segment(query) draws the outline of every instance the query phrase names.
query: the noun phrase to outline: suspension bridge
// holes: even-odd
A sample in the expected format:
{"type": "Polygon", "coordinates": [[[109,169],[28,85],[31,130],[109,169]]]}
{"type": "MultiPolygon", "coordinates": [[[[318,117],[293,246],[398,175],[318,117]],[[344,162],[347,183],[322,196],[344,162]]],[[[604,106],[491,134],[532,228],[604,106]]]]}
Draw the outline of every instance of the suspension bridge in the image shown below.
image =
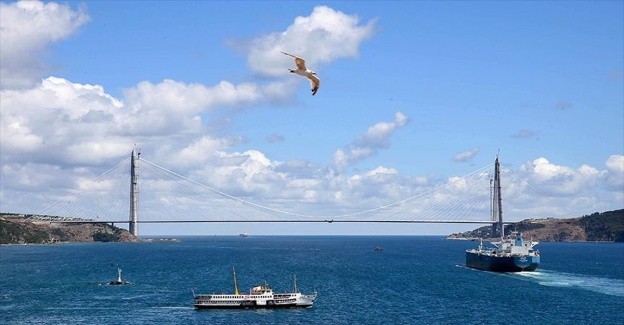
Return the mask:
{"type": "Polygon", "coordinates": [[[289,191],[274,193],[265,191],[245,192],[234,186],[229,194],[183,176],[140,157],[140,152],[133,150],[130,159],[125,159],[95,179],[82,179],[78,181],[77,190],[70,193],[60,195],[57,201],[34,216],[41,221],[64,223],[128,223],[130,232],[137,236],[140,223],[252,222],[257,223],[333,222],[356,223],[459,223],[492,224],[501,223],[492,212],[492,163],[462,177],[454,177],[437,186],[412,191],[409,196],[396,202],[383,203],[377,206],[369,206],[380,202],[374,200],[374,194],[360,194],[348,202],[322,198],[307,200],[288,199],[282,196],[289,191]],[[239,195],[231,194],[237,188],[239,195]],[[300,211],[314,211],[314,214],[300,211]]]}

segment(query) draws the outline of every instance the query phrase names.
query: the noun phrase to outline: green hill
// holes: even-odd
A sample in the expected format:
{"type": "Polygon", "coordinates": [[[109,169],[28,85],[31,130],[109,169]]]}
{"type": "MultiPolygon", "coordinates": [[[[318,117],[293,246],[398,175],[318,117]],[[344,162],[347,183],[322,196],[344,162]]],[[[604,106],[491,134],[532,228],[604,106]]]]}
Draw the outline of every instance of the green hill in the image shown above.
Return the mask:
{"type": "Polygon", "coordinates": [[[33,222],[28,219],[16,214],[0,214],[0,244],[43,244],[63,242],[135,242],[139,239],[124,229],[116,227],[103,223],[65,224],[42,222],[33,222]]]}
{"type": "MultiPolygon", "coordinates": [[[[624,242],[624,209],[597,213],[576,218],[556,219],[557,218],[528,219],[515,223],[506,224],[505,228],[505,232],[517,231],[522,233],[525,238],[531,238],[535,240],[547,242],[584,241],[624,242]]],[[[447,239],[459,239],[490,238],[491,226],[486,226],[471,231],[450,235],[447,239]]]]}

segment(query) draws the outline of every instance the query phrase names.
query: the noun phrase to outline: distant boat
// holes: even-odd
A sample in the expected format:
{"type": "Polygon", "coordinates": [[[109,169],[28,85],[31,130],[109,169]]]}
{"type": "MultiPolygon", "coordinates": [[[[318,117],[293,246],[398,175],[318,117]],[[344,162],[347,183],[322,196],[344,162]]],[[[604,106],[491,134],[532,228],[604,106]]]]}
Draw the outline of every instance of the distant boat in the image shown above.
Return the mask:
{"type": "Polygon", "coordinates": [[[111,281],[107,284],[112,285],[125,285],[130,284],[130,282],[122,280],[122,271],[119,267],[118,269],[118,279],[116,280],[111,281]]]}
{"type": "Polygon", "coordinates": [[[316,291],[311,294],[303,294],[297,291],[296,276],[294,279],[294,288],[293,292],[287,293],[274,293],[270,286],[265,282],[263,285],[252,287],[249,293],[239,293],[236,280],[236,275],[233,267],[233,275],[235,292],[232,294],[195,294],[193,291],[194,299],[194,307],[197,309],[229,309],[276,308],[311,308],[316,300],[317,295],[316,291]]]}
{"type": "Polygon", "coordinates": [[[540,263],[540,251],[532,249],[540,242],[532,241],[524,241],[521,233],[513,232],[514,237],[504,237],[504,227],[502,221],[502,206],[500,182],[500,167],[497,155],[495,162],[495,173],[493,187],[493,196],[492,213],[494,217],[498,218],[499,230],[501,238],[501,242],[491,242],[496,247],[484,247],[482,240],[477,248],[466,250],[466,266],[477,269],[499,272],[510,272],[533,271],[537,268],[540,263]]]}
{"type": "Polygon", "coordinates": [[[384,250],[380,247],[378,246],[374,248],[375,253],[376,252],[380,252],[384,250]]]}
{"type": "Polygon", "coordinates": [[[248,233],[244,232],[246,233],[242,233],[238,235],[241,237],[248,237],[248,233]]]}

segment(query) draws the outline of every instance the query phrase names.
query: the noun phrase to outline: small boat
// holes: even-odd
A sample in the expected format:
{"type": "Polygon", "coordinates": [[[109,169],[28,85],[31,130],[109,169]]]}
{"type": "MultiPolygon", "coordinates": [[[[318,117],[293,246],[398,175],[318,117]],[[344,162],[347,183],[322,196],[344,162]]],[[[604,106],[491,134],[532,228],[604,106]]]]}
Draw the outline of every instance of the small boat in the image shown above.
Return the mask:
{"type": "Polygon", "coordinates": [[[239,293],[236,280],[236,275],[233,267],[234,287],[234,294],[195,294],[193,291],[195,309],[246,309],[265,308],[269,309],[274,308],[311,308],[316,300],[317,295],[316,291],[311,294],[303,294],[298,292],[295,275],[294,282],[294,288],[293,292],[287,293],[275,293],[266,282],[263,285],[252,287],[249,293],[239,293]]]}
{"type": "Polygon", "coordinates": [[[384,250],[380,247],[378,246],[374,248],[375,253],[376,252],[380,252],[384,250]]]}
{"type": "Polygon", "coordinates": [[[244,232],[246,233],[240,233],[239,236],[244,238],[247,237],[248,237],[248,233],[244,232]]]}
{"type": "Polygon", "coordinates": [[[111,281],[107,284],[112,285],[126,285],[130,284],[130,282],[122,280],[122,271],[119,267],[118,269],[118,279],[116,280],[111,281]]]}

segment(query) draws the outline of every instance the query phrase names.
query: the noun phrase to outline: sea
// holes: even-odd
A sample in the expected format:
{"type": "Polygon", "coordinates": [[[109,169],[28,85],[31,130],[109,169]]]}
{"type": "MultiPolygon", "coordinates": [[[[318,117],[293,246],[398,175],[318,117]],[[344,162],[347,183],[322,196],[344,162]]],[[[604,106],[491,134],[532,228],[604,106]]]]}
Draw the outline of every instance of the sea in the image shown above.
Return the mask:
{"type": "Polygon", "coordinates": [[[624,243],[540,243],[541,264],[536,272],[516,273],[496,273],[465,268],[465,250],[477,246],[478,242],[446,240],[439,236],[251,236],[223,236],[179,237],[180,242],[126,243],[84,243],[0,246],[0,324],[523,324],[624,324],[624,243]],[[234,267],[239,291],[267,282],[276,292],[291,292],[295,275],[299,291],[304,293],[319,292],[315,305],[308,309],[267,310],[197,310],[193,308],[193,293],[234,293],[233,272],[234,267]],[[117,268],[122,268],[124,281],[130,281],[130,285],[112,286],[106,283],[117,278],[117,268]]]}

